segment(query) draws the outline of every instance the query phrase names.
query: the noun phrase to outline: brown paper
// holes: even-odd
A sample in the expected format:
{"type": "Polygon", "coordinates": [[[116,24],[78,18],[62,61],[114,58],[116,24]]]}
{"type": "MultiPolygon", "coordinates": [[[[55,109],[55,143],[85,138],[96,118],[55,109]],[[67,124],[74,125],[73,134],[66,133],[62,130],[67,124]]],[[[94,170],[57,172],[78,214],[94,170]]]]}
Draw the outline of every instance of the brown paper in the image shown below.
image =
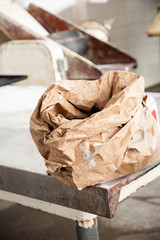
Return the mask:
{"type": "Polygon", "coordinates": [[[158,145],[159,133],[159,129],[156,121],[149,111],[143,100],[144,94],[144,80],[141,75],[129,72],[121,71],[105,73],[99,80],[90,81],[84,80],[69,80],[61,81],[56,85],[54,84],[49,87],[40,99],[36,108],[32,115],[30,123],[30,131],[39,151],[44,158],[49,174],[68,185],[76,186],[80,189],[92,185],[117,178],[139,170],[150,165],[159,160],[160,156],[158,145]],[[158,153],[153,159],[152,154],[158,149],[158,153]]]}

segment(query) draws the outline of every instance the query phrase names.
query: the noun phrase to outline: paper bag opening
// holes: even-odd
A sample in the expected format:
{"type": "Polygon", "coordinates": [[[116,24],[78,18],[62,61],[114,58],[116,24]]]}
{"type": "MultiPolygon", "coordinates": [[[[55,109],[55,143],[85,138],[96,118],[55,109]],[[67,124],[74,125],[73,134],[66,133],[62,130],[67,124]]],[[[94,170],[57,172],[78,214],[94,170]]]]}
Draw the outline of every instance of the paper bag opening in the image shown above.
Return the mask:
{"type": "Polygon", "coordinates": [[[53,84],[48,88],[40,99],[36,108],[32,115],[30,123],[30,130],[34,141],[39,151],[44,158],[48,173],[62,182],[68,185],[75,186],[79,189],[99,183],[111,180],[132,173],[150,165],[159,160],[160,152],[158,145],[159,136],[159,129],[156,121],[146,105],[144,97],[144,79],[141,75],[125,71],[111,71],[103,75],[100,79],[91,81],[83,80],[71,80],[59,81],[57,85],[53,84]],[[156,151],[156,157],[153,153],[156,151]]]}

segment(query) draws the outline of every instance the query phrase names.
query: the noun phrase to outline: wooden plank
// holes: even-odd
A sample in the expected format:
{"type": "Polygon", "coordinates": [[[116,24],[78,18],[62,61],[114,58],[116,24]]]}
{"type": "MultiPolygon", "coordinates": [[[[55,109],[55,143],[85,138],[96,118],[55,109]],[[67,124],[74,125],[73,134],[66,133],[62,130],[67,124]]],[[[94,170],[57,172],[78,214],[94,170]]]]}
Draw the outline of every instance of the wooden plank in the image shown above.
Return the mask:
{"type": "Polygon", "coordinates": [[[150,27],[151,28],[149,28],[147,33],[149,37],[156,36],[160,36],[160,11],[159,11],[156,16],[150,27]]]}

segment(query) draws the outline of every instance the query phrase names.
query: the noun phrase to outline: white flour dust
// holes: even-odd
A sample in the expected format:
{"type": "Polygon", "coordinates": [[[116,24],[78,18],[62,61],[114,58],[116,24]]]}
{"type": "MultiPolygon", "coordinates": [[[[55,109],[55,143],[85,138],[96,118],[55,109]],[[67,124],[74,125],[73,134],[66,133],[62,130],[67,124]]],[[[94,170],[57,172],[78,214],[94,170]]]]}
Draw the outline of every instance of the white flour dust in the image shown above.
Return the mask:
{"type": "Polygon", "coordinates": [[[81,143],[79,147],[83,157],[83,159],[89,161],[89,168],[92,168],[96,166],[96,160],[92,153],[93,152],[91,152],[85,148],[81,143]]]}

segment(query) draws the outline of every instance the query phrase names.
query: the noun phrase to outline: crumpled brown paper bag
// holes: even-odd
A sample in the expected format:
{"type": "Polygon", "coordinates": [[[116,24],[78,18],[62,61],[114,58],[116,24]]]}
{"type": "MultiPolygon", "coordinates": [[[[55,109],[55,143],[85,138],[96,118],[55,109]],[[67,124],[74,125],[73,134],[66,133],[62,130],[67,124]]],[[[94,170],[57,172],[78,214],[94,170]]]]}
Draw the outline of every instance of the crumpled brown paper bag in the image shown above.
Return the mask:
{"type": "Polygon", "coordinates": [[[152,164],[160,159],[160,152],[158,147],[159,133],[159,129],[156,121],[147,108],[143,99],[144,95],[144,80],[141,75],[129,72],[121,71],[113,71],[105,73],[99,80],[90,81],[84,80],[67,80],[58,82],[58,85],[52,84],[46,91],[40,99],[36,108],[32,115],[30,123],[30,128],[31,134],[39,151],[44,158],[49,174],[68,185],[76,186],[80,189],[92,185],[117,178],[139,170],[152,164]],[[154,159],[151,155],[156,151],[154,159]]]}

